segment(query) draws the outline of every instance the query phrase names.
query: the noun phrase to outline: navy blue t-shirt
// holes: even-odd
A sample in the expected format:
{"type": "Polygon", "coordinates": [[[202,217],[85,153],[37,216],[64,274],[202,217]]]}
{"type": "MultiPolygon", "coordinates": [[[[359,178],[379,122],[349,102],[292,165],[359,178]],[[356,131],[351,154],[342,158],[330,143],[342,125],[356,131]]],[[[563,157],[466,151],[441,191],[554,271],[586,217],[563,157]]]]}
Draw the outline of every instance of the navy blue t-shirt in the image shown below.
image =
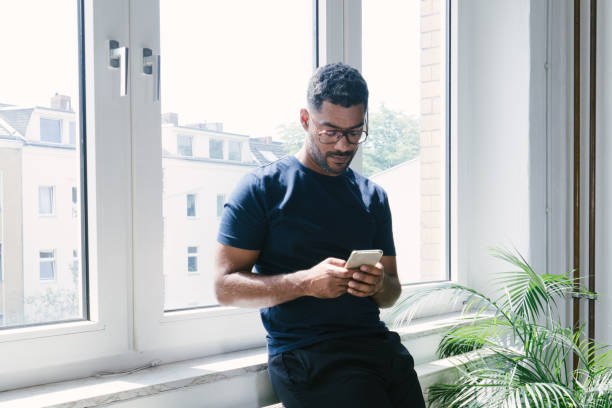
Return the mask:
{"type": "MultiPolygon", "coordinates": [[[[289,156],[257,169],[243,178],[233,192],[225,206],[221,220],[218,241],[228,246],[261,251],[253,272],[264,275],[274,275],[308,269],[329,257],[347,259],[353,249],[382,249],[385,256],[395,256],[391,217],[386,194],[382,188],[349,168],[340,176],[326,176],[309,169],[293,156],[289,156]]],[[[379,317],[379,306],[371,299],[345,294],[335,299],[323,299],[307,296],[260,310],[262,321],[267,332],[268,350],[270,355],[316,343],[331,338],[374,334],[388,331],[379,317]]]]}

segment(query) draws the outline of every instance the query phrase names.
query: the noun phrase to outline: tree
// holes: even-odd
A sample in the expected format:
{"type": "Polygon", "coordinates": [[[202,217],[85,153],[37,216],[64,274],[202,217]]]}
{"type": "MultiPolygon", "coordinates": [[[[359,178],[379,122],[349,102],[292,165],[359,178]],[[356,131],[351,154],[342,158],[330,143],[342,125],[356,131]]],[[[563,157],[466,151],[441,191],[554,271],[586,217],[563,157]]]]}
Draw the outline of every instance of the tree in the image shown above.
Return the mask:
{"type": "Polygon", "coordinates": [[[291,155],[295,154],[302,146],[304,141],[305,134],[304,130],[299,122],[295,121],[296,122],[290,122],[277,126],[277,135],[281,140],[284,144],[286,154],[291,155]]]}
{"type": "Polygon", "coordinates": [[[417,119],[402,112],[387,108],[383,103],[375,110],[371,110],[369,114],[369,135],[364,147],[363,174],[368,176],[387,169],[419,156],[420,147],[419,124],[417,119]]]}
{"type": "MultiPolygon", "coordinates": [[[[369,112],[369,138],[363,146],[364,157],[362,173],[367,177],[419,156],[420,147],[419,124],[417,119],[399,111],[387,108],[384,104],[380,104],[378,108],[369,112]]],[[[305,133],[300,123],[296,121],[277,126],[277,135],[284,144],[286,153],[290,155],[296,153],[303,145],[305,133]]]]}

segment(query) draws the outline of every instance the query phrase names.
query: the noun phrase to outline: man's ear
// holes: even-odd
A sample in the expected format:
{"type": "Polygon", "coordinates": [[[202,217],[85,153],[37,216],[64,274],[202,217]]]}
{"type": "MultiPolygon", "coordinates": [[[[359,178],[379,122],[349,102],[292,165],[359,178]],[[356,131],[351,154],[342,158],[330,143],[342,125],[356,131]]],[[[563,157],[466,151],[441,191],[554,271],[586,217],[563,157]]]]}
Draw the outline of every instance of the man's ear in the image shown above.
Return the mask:
{"type": "Polygon", "coordinates": [[[305,131],[308,131],[309,125],[309,113],[307,109],[302,108],[300,111],[300,122],[305,131]]]}

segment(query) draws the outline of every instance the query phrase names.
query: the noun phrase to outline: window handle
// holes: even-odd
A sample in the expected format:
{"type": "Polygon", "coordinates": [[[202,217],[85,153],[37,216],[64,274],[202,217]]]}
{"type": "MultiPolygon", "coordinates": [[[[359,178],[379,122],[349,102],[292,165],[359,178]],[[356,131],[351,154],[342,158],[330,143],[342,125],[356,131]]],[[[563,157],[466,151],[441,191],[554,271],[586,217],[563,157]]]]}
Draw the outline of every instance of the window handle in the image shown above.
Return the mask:
{"type": "Polygon", "coordinates": [[[154,75],[154,85],[155,101],[160,101],[160,90],[161,74],[160,70],[161,60],[161,55],[153,55],[152,49],[148,48],[143,48],[143,73],[146,75],[154,75]]]}
{"type": "Polygon", "coordinates": [[[128,89],[128,47],[120,47],[119,41],[113,40],[109,40],[109,66],[113,68],[120,68],[120,96],[126,96],[128,89]]]}

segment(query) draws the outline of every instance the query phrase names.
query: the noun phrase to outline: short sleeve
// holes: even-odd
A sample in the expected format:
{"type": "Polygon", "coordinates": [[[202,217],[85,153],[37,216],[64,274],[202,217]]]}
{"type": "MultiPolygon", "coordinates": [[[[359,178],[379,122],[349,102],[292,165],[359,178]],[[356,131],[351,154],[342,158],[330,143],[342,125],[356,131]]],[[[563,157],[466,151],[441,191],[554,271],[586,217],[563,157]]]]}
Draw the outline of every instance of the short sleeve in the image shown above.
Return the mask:
{"type": "Polygon", "coordinates": [[[251,173],[243,177],[230,196],[224,207],[221,219],[217,241],[222,244],[243,249],[256,250],[262,249],[267,231],[267,219],[263,197],[263,191],[260,187],[260,179],[251,173]]]}
{"type": "Polygon", "coordinates": [[[381,201],[376,218],[377,219],[376,232],[374,247],[377,248],[382,249],[384,256],[396,256],[396,253],[393,236],[392,222],[392,218],[387,196],[383,191],[381,195],[381,201]]]}

